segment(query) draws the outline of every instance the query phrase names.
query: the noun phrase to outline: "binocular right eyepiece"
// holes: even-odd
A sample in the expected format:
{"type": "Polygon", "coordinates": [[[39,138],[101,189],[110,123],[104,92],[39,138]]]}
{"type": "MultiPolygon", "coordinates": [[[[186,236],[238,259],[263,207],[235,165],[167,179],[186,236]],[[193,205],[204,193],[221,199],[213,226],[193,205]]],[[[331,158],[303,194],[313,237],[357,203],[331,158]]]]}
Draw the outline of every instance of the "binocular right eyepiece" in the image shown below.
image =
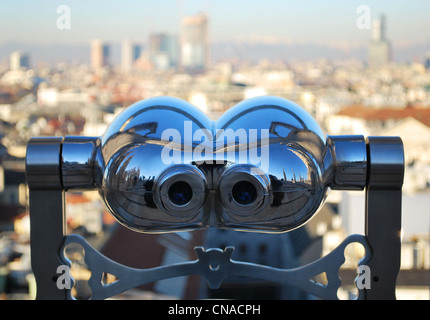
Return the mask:
{"type": "Polygon", "coordinates": [[[252,218],[252,220],[257,219],[259,214],[262,213],[270,201],[270,182],[267,175],[262,171],[256,167],[248,165],[238,164],[230,167],[225,170],[221,176],[219,181],[217,190],[223,207],[227,215],[231,217],[237,217],[243,219],[252,218]]]}
{"type": "Polygon", "coordinates": [[[367,166],[366,142],[362,136],[350,136],[326,137],[313,118],[299,106],[285,99],[266,96],[243,101],[230,109],[216,121],[212,121],[198,109],[183,100],[167,97],[160,97],[144,100],[129,107],[116,117],[102,137],[66,137],[62,144],[62,182],[65,189],[87,188],[98,188],[110,212],[125,226],[140,232],[167,232],[213,227],[266,232],[285,232],[303,225],[316,213],[323,203],[329,189],[362,189],[366,186],[367,166]]]}

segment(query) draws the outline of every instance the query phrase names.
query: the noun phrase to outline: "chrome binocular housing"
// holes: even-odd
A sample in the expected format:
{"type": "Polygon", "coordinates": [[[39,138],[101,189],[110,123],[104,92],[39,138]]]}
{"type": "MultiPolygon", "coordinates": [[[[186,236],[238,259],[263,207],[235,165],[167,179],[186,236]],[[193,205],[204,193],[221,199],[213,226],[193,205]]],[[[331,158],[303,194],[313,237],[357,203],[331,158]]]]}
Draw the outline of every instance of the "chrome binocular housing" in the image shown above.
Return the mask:
{"type": "MultiPolygon", "coordinates": [[[[170,97],[155,97],[138,102],[127,108],[115,118],[101,137],[82,137],[68,136],[58,142],[61,146],[51,152],[60,152],[61,181],[52,182],[66,190],[87,189],[97,189],[110,212],[120,223],[136,231],[150,233],[179,231],[211,227],[268,232],[284,232],[292,230],[306,223],[319,209],[325,201],[329,189],[360,190],[365,188],[368,177],[368,165],[366,139],[362,136],[326,136],[313,118],[301,106],[282,98],[267,96],[242,101],[227,111],[218,120],[212,120],[197,108],[185,101],[170,97]]],[[[42,138],[33,138],[28,147],[32,154],[27,157],[27,174],[29,183],[33,188],[44,188],[49,180],[49,169],[43,159],[47,157],[42,138]],[[45,179],[40,180],[42,172],[45,179]]]]}

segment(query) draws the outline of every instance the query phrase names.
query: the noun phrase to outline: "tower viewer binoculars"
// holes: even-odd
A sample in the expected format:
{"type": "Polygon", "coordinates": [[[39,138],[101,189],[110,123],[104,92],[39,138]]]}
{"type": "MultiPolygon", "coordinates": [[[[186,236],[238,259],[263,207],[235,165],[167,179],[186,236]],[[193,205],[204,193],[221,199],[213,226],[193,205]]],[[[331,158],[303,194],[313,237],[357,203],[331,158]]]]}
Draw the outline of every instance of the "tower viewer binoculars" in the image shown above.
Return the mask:
{"type": "Polygon", "coordinates": [[[292,102],[278,97],[264,96],[243,101],[228,110],[218,120],[212,120],[197,108],[185,101],[170,97],[155,97],[138,102],[122,111],[109,126],[101,137],[85,137],[77,136],[32,138],[28,145],[26,162],[28,183],[32,190],[60,189],[65,190],[98,190],[110,213],[122,224],[136,231],[150,233],[180,231],[211,227],[268,232],[286,232],[299,227],[308,221],[324,203],[329,189],[348,190],[361,190],[370,185],[376,188],[382,180],[385,188],[400,188],[403,181],[403,155],[400,137],[326,136],[316,122],[304,109],[292,102]]]}

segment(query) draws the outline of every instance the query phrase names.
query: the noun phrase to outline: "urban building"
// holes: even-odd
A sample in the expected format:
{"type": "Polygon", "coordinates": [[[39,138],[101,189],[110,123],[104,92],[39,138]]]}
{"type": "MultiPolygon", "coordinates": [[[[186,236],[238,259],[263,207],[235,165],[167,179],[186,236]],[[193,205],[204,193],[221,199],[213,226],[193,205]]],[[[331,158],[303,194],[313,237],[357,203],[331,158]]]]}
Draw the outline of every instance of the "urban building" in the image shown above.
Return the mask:
{"type": "Polygon", "coordinates": [[[133,41],[127,39],[122,42],[121,53],[121,68],[122,72],[127,73],[133,71],[134,65],[136,61],[140,56],[141,52],[141,47],[133,42],[133,41]]]}
{"type": "Polygon", "coordinates": [[[109,65],[109,47],[108,45],[104,43],[100,39],[96,39],[91,41],[91,66],[93,70],[97,70],[102,68],[105,66],[109,65]]]}
{"type": "Polygon", "coordinates": [[[193,16],[187,16],[183,17],[181,27],[181,65],[185,70],[193,72],[205,71],[207,69],[209,62],[209,50],[208,27],[208,19],[205,13],[193,16]]]}
{"type": "Polygon", "coordinates": [[[25,53],[20,51],[16,51],[10,54],[10,70],[14,71],[24,69],[28,69],[29,67],[29,58],[28,54],[25,53]]]}
{"type": "Polygon", "coordinates": [[[371,41],[369,45],[369,67],[378,67],[386,65],[391,59],[391,46],[385,35],[386,30],[385,23],[385,18],[383,15],[378,19],[373,20],[372,29],[372,37],[371,41]]]}
{"type": "Polygon", "coordinates": [[[424,65],[426,70],[430,70],[430,50],[426,55],[424,59],[424,65]]]}
{"type": "Polygon", "coordinates": [[[179,57],[179,40],[178,36],[164,33],[157,33],[155,34],[151,34],[149,38],[149,57],[156,70],[166,70],[178,67],[179,57]]]}

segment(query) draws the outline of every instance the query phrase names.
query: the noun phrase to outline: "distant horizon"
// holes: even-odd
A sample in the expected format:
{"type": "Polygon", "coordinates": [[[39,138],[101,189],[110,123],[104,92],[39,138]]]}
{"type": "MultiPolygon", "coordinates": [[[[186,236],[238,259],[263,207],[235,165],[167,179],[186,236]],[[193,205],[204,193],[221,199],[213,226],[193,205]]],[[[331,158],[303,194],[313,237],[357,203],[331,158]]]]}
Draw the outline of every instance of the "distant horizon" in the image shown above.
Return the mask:
{"type": "Polygon", "coordinates": [[[85,60],[90,57],[84,57],[84,47],[89,48],[91,39],[100,39],[115,46],[126,38],[146,46],[150,34],[157,33],[180,34],[181,17],[203,13],[208,16],[209,26],[209,37],[212,48],[216,48],[215,56],[229,55],[227,51],[221,54],[223,43],[233,57],[260,56],[265,52],[240,52],[240,47],[247,46],[263,51],[271,48],[277,52],[267,52],[269,57],[274,56],[288,59],[292,54],[293,58],[307,57],[335,59],[349,57],[365,60],[365,50],[371,38],[371,21],[384,15],[386,20],[386,36],[392,45],[394,61],[421,61],[430,49],[430,20],[428,16],[430,9],[430,0],[393,1],[385,0],[352,1],[334,0],[329,1],[311,0],[292,2],[277,0],[258,1],[250,0],[245,3],[223,0],[159,0],[155,2],[147,0],[104,1],[100,0],[87,1],[79,0],[22,0],[15,2],[0,3],[0,29],[7,31],[0,34],[0,61],[8,58],[11,48],[31,48],[30,53],[35,61],[47,60],[54,63],[63,57],[68,59],[69,53],[65,50],[57,52],[42,52],[44,48],[48,51],[57,48],[79,48],[78,57],[85,60]],[[315,52],[307,52],[305,48],[310,48],[315,52]]]}
{"type": "MultiPolygon", "coordinates": [[[[216,42],[210,43],[212,62],[219,62],[231,60],[244,60],[254,62],[264,59],[290,61],[313,61],[321,59],[336,61],[356,60],[367,63],[367,44],[358,45],[348,49],[336,47],[329,44],[315,43],[290,44],[286,43],[271,43],[256,40],[247,42],[216,42]]],[[[60,63],[79,63],[90,64],[90,42],[81,44],[69,44],[65,43],[53,44],[33,44],[14,42],[0,44],[0,64],[9,63],[10,54],[15,51],[22,51],[29,54],[32,67],[39,63],[45,63],[52,65],[60,63]]],[[[417,62],[422,63],[430,50],[430,40],[425,43],[407,46],[392,44],[393,57],[392,61],[396,63],[407,63],[417,62]]],[[[112,65],[116,66],[120,64],[121,58],[121,41],[105,41],[111,48],[110,56],[112,65]]],[[[147,45],[145,41],[135,43],[146,49],[147,45]]]]}

